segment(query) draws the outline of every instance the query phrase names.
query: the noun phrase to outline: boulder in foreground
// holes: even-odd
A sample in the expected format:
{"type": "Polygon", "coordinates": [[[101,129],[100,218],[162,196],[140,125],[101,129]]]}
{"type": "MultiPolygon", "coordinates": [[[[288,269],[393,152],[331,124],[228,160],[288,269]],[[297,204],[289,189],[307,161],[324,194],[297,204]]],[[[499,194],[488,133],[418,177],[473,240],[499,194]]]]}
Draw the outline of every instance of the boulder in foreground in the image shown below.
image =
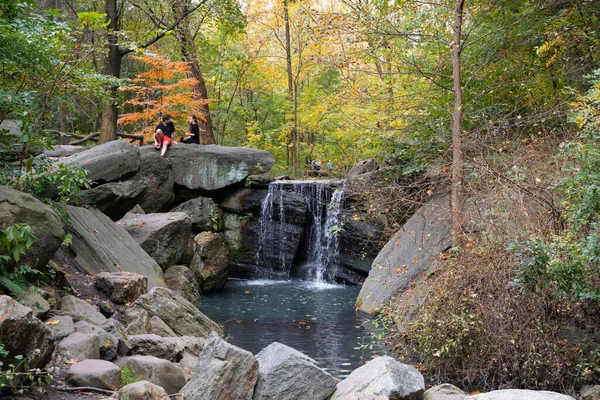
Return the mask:
{"type": "Polygon", "coordinates": [[[504,390],[499,390],[466,397],[469,400],[576,400],[572,397],[567,395],[546,391],[523,390],[513,389],[508,389],[504,390]]]}

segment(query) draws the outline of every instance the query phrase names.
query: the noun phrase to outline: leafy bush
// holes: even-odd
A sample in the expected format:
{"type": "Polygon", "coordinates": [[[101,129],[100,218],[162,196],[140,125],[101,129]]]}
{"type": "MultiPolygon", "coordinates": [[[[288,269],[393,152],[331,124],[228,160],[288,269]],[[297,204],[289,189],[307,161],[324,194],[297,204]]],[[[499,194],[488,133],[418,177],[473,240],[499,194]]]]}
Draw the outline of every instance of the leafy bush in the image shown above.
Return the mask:
{"type": "Polygon", "coordinates": [[[124,368],[121,368],[121,372],[120,387],[123,387],[132,383],[138,382],[138,381],[142,380],[140,377],[136,375],[135,371],[126,367],[122,367],[124,368]]]}
{"type": "Polygon", "coordinates": [[[597,352],[598,344],[585,332],[597,323],[597,319],[583,303],[569,302],[556,298],[550,289],[540,290],[534,293],[525,292],[510,283],[515,279],[517,262],[513,254],[498,247],[492,248],[464,250],[444,268],[406,293],[394,303],[380,319],[388,319],[383,324],[394,327],[387,334],[388,341],[411,363],[420,363],[429,379],[436,382],[452,382],[468,390],[489,390],[508,387],[513,388],[547,389],[573,393],[582,385],[597,381],[600,363],[597,352]]]}
{"type": "Polygon", "coordinates": [[[20,294],[26,290],[28,285],[28,277],[35,275],[39,275],[40,271],[33,269],[26,265],[15,266],[19,261],[21,257],[33,243],[35,239],[30,227],[24,224],[19,224],[10,226],[0,232],[0,252],[9,255],[0,255],[0,288],[14,294],[20,294]]]}
{"type": "MultiPolygon", "coordinates": [[[[48,368],[30,368],[29,365],[32,360],[39,356],[39,350],[28,356],[18,355],[14,357],[17,362],[16,364],[11,363],[6,366],[0,362],[0,367],[8,369],[0,371],[0,397],[2,390],[9,389],[13,391],[22,393],[22,389],[33,386],[40,386],[45,383],[50,383],[51,377],[48,368]]],[[[0,356],[2,356],[2,351],[0,351],[0,356]]],[[[2,346],[0,350],[4,350],[2,346]]]]}
{"type": "Polygon", "coordinates": [[[600,128],[600,69],[591,78],[591,88],[573,103],[574,111],[569,120],[580,128],[577,137],[561,145],[561,155],[571,161],[572,165],[567,172],[568,174],[554,189],[563,196],[564,215],[566,228],[561,232],[548,238],[537,236],[525,241],[515,243],[510,247],[517,255],[521,262],[521,267],[518,278],[515,282],[532,292],[541,288],[551,288],[558,296],[570,296],[582,300],[593,300],[600,305],[600,278],[597,271],[600,266],[600,150],[598,143],[600,128]]]}

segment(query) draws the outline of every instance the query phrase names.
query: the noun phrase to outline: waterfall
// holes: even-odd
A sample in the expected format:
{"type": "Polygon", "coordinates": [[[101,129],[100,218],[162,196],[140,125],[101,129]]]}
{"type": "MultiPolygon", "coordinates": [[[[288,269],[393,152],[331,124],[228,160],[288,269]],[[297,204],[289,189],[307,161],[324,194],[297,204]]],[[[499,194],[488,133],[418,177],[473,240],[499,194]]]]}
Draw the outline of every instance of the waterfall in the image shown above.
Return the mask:
{"type": "Polygon", "coordinates": [[[271,183],[261,206],[258,247],[256,258],[257,265],[263,270],[279,272],[277,275],[288,278],[292,275],[297,275],[307,280],[321,282],[332,282],[335,276],[338,258],[338,247],[339,218],[343,197],[343,189],[334,187],[340,182],[322,181],[277,181],[271,183]],[[307,213],[300,223],[299,210],[300,204],[307,213]]]}

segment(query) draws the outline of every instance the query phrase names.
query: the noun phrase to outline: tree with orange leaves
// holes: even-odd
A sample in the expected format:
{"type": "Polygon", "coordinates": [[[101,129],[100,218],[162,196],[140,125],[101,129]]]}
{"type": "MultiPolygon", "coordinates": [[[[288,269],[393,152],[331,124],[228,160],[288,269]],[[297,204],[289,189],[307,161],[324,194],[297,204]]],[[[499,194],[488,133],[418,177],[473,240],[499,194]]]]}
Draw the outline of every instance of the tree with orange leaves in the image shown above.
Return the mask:
{"type": "Polygon", "coordinates": [[[131,79],[129,85],[120,90],[134,94],[131,99],[124,101],[124,105],[133,107],[133,111],[121,115],[118,121],[119,124],[133,126],[133,132],[144,135],[144,142],[151,142],[154,134],[154,128],[161,115],[167,113],[172,115],[174,121],[180,121],[182,127],[190,114],[194,114],[201,118],[200,107],[206,104],[206,100],[198,99],[191,90],[197,79],[187,77],[189,66],[187,62],[179,61],[172,61],[155,53],[149,53],[132,57],[148,66],[147,70],[138,74],[135,78],[131,79]]]}

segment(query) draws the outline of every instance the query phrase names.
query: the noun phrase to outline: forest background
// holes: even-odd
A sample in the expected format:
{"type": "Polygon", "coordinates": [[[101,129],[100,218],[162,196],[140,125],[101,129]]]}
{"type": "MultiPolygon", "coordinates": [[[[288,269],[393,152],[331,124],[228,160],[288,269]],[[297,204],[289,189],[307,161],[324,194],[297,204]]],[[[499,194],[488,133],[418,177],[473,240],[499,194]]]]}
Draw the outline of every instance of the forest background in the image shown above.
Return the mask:
{"type": "Polygon", "coordinates": [[[389,340],[408,350],[440,379],[460,380],[465,388],[527,387],[572,390],[599,379],[600,357],[596,327],[600,297],[598,228],[600,155],[597,148],[600,101],[599,88],[600,2],[591,0],[449,0],[427,1],[397,0],[193,0],[0,0],[0,120],[17,120],[23,135],[16,137],[4,130],[0,136],[4,146],[16,146],[22,167],[30,152],[53,143],[72,143],[88,136],[101,143],[128,135],[145,135],[146,144],[162,113],[173,113],[180,137],[186,130],[187,115],[194,112],[201,119],[202,143],[261,148],[273,153],[277,161],[274,173],[301,176],[311,160],[331,161],[340,175],[361,159],[396,157],[378,190],[366,194],[373,213],[391,213],[401,197],[389,197],[389,186],[401,189],[407,178],[419,173],[461,191],[454,203],[476,204],[487,228],[454,230],[455,246],[444,258],[447,267],[427,284],[435,291],[408,314],[391,305],[381,322],[390,330],[389,340]],[[561,330],[566,326],[573,331],[568,342],[561,330]],[[401,315],[414,316],[407,325],[401,315]]]}

